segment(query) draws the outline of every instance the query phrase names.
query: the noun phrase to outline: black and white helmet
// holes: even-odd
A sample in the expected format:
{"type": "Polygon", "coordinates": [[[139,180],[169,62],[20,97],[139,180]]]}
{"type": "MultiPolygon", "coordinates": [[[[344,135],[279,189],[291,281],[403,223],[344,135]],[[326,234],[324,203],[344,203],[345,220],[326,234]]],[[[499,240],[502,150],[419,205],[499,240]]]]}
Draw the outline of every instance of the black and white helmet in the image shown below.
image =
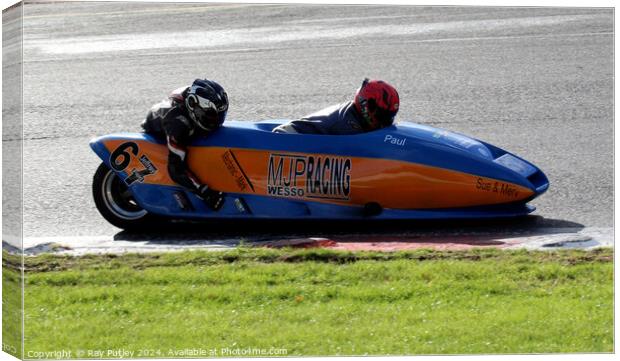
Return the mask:
{"type": "Polygon", "coordinates": [[[214,81],[206,79],[196,79],[190,87],[187,95],[185,99],[185,104],[188,110],[189,115],[196,125],[205,130],[210,131],[216,129],[222,125],[226,117],[229,104],[227,94],[221,85],[214,81]]]}

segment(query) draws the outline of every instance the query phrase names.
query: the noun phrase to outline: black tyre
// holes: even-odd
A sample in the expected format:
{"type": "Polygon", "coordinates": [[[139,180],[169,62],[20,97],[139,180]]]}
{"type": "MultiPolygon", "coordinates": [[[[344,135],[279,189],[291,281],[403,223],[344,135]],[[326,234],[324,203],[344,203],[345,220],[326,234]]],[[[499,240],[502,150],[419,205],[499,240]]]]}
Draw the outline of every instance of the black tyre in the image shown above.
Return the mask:
{"type": "Polygon", "coordinates": [[[155,217],[139,206],[135,201],[127,186],[116,174],[103,163],[98,168],[93,178],[93,182],[92,187],[94,200],[97,208],[102,216],[109,222],[115,226],[123,229],[132,230],[144,228],[153,221],[155,217]]]}

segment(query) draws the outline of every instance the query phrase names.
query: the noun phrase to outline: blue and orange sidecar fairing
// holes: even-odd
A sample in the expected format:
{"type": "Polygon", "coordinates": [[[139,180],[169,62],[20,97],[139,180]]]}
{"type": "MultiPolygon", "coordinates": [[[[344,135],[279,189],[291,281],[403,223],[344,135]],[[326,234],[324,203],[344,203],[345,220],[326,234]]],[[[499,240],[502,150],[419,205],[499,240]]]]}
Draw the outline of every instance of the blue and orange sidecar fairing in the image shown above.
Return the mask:
{"type": "Polygon", "coordinates": [[[547,190],[549,183],[542,171],[532,164],[495,146],[455,133],[427,126],[404,122],[375,132],[345,136],[287,134],[271,133],[272,129],[285,121],[274,120],[254,123],[230,121],[206,139],[196,140],[190,148],[188,158],[189,166],[201,181],[216,189],[226,193],[226,202],[218,213],[208,209],[202,200],[190,193],[184,191],[171,180],[167,170],[168,150],[163,140],[144,134],[112,134],[93,139],[90,144],[107,168],[123,181],[132,194],[134,205],[152,214],[174,218],[266,218],[289,219],[356,219],[366,217],[381,219],[425,219],[524,216],[535,209],[525,204],[547,190]]]}

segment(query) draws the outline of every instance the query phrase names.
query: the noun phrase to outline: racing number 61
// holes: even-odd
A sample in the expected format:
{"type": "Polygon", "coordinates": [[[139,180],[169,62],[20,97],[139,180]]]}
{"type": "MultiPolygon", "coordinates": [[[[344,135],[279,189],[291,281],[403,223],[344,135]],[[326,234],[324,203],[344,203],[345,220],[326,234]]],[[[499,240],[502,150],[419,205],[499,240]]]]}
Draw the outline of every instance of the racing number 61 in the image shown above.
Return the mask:
{"type": "MultiPolygon", "coordinates": [[[[127,142],[122,144],[111,153],[110,158],[110,164],[113,170],[120,172],[126,169],[129,165],[132,155],[137,156],[139,152],[139,146],[134,142],[127,142]],[[121,159],[119,163],[119,158],[121,159]]],[[[127,176],[124,181],[128,186],[135,182],[143,182],[145,176],[156,173],[157,169],[152,163],[146,155],[142,155],[139,160],[145,168],[139,171],[135,169],[132,170],[128,177],[127,176]]]]}

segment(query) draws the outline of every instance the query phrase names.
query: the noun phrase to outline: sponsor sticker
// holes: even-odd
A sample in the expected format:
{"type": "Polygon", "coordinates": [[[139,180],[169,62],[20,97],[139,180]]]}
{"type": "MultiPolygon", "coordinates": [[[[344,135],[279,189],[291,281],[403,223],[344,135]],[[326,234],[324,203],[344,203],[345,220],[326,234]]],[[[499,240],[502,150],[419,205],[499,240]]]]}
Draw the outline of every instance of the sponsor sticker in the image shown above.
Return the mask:
{"type": "Polygon", "coordinates": [[[249,187],[254,193],[254,189],[253,185],[242,169],[233,152],[230,149],[222,154],[222,159],[226,168],[231,175],[234,179],[236,184],[240,191],[246,191],[249,187]]]}
{"type": "Polygon", "coordinates": [[[483,191],[497,193],[503,196],[511,198],[518,198],[520,192],[513,185],[506,183],[478,178],[476,182],[476,189],[483,191]]]}
{"type": "Polygon", "coordinates": [[[351,189],[351,173],[352,163],[351,158],[323,155],[270,154],[268,165],[267,191],[269,195],[275,196],[301,198],[343,200],[349,200],[351,189]]]}

